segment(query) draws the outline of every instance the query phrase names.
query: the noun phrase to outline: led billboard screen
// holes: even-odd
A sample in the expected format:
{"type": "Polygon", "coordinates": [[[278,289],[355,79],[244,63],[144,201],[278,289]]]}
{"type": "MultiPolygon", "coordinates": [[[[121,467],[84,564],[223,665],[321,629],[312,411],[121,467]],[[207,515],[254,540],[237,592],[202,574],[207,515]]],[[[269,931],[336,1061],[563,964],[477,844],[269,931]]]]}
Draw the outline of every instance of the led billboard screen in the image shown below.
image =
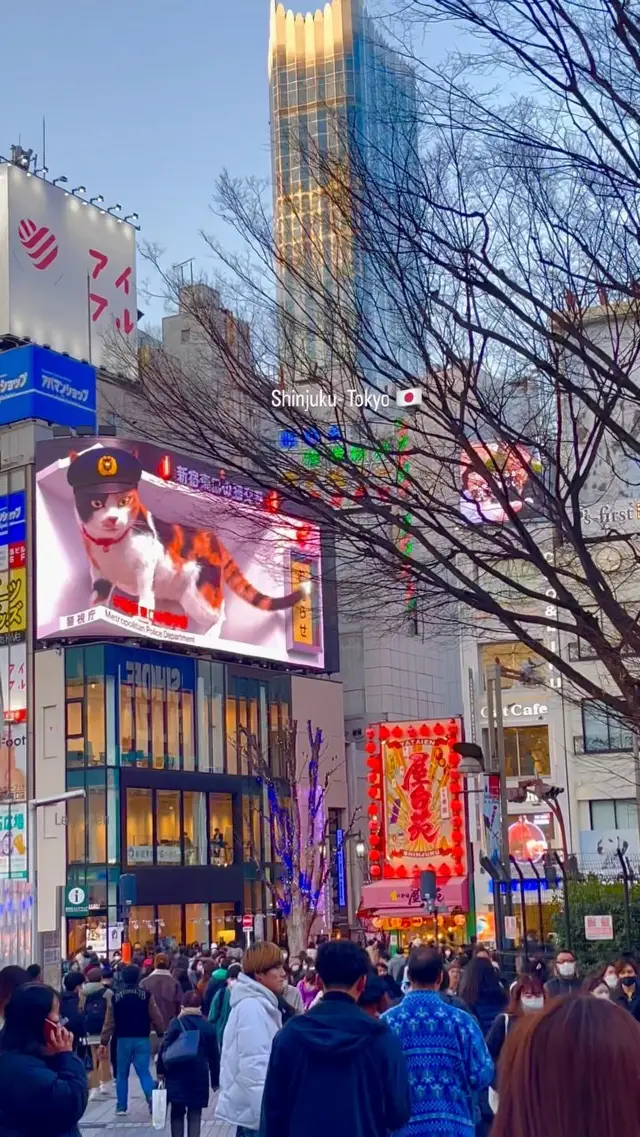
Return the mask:
{"type": "Polygon", "coordinates": [[[280,513],[278,496],[230,482],[222,471],[179,473],[188,467],[152,445],[105,438],[81,438],[78,453],[70,453],[70,439],[54,439],[38,444],[36,459],[36,532],[37,634],[40,639],[111,636],[143,638],[318,668],[324,668],[320,530],[314,523],[280,513]]]}
{"type": "MultiPolygon", "coordinates": [[[[115,334],[134,347],[137,328],[137,308],[135,246],[136,229],[102,208],[91,204],[40,177],[32,176],[10,163],[0,164],[0,264],[4,265],[0,280],[0,334],[10,334],[69,354],[72,358],[104,366],[109,363],[115,334]]],[[[116,361],[116,370],[124,370],[120,353],[116,361]]]]}
{"type": "Polygon", "coordinates": [[[523,519],[536,516],[535,483],[531,476],[532,472],[540,473],[541,468],[539,458],[522,446],[515,447],[505,443],[491,442],[486,444],[477,442],[471,445],[487,471],[488,478],[472,467],[468,456],[463,454],[461,460],[461,486],[460,511],[467,520],[474,524],[490,523],[499,524],[508,521],[510,517],[502,502],[498,500],[493,490],[491,480],[504,491],[512,511],[523,519]]]}

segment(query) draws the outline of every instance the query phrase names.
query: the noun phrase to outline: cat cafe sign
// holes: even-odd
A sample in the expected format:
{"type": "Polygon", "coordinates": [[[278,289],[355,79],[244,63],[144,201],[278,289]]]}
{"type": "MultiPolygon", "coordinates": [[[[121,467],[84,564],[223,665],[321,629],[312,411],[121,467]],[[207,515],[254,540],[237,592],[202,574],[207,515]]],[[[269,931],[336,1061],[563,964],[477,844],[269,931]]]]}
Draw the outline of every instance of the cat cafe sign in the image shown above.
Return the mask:
{"type": "Polygon", "coordinates": [[[40,442],[36,454],[36,563],[48,567],[37,575],[37,636],[44,640],[105,636],[148,639],[322,669],[324,661],[321,534],[318,525],[280,512],[279,499],[273,498],[277,508],[266,510],[262,492],[219,494],[220,471],[188,477],[189,467],[174,460],[173,469],[188,472],[173,479],[167,476],[168,456],[153,445],[109,438],[79,438],[73,451],[68,437],[40,442]]]}
{"type": "MultiPolygon", "coordinates": [[[[548,712],[548,704],[540,702],[514,701],[516,702],[503,703],[503,720],[513,721],[515,723],[519,720],[529,721],[534,720],[538,720],[547,716],[548,712]]],[[[480,715],[484,722],[488,719],[488,709],[485,703],[480,710],[480,715]]]]}

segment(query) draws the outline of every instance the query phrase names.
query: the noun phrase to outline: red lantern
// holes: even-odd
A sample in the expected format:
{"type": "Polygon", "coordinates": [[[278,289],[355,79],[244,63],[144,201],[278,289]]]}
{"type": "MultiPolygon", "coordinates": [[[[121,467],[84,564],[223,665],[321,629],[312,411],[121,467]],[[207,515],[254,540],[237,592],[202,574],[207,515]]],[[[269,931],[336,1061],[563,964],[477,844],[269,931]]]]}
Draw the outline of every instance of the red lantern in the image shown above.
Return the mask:
{"type": "Polygon", "coordinates": [[[455,839],[462,831],[463,827],[461,818],[457,817],[458,818],[454,818],[452,825],[452,833],[455,839]]]}
{"type": "Polygon", "coordinates": [[[368,791],[368,795],[370,798],[375,800],[380,799],[381,795],[380,787],[371,787],[368,791]]]}
{"type": "Polygon", "coordinates": [[[367,727],[365,731],[365,737],[368,739],[375,739],[375,735],[376,733],[375,728],[371,727],[367,727]]]}
{"type": "Polygon", "coordinates": [[[434,734],[440,737],[445,734],[445,730],[441,723],[439,722],[434,725],[434,734]]]}
{"type": "Polygon", "coordinates": [[[459,766],[461,758],[456,752],[452,751],[449,756],[449,763],[451,768],[455,769],[459,766]]]}
{"type": "Polygon", "coordinates": [[[370,757],[366,760],[366,764],[369,769],[376,771],[380,769],[380,761],[378,757],[370,757]]]}
{"type": "Polygon", "coordinates": [[[380,848],[381,842],[381,838],[377,835],[370,835],[370,844],[371,848],[376,848],[374,849],[380,848]]]}
{"type": "Polygon", "coordinates": [[[462,810],[462,803],[458,800],[454,800],[451,805],[451,810],[452,814],[457,815],[461,814],[462,810]]]}
{"type": "Polygon", "coordinates": [[[368,784],[375,785],[379,783],[380,777],[379,773],[372,772],[367,775],[368,784]]]}
{"type": "Polygon", "coordinates": [[[402,865],[397,868],[397,876],[400,878],[406,878],[408,874],[406,867],[402,865]]]}
{"type": "Polygon", "coordinates": [[[455,844],[453,848],[453,855],[455,860],[461,860],[463,856],[463,849],[461,844],[455,844]]]}
{"type": "Polygon", "coordinates": [[[381,854],[379,850],[373,849],[369,853],[369,858],[371,862],[379,862],[381,859],[381,854]]]}
{"type": "Polygon", "coordinates": [[[404,738],[404,732],[402,728],[398,725],[396,725],[391,732],[393,737],[398,740],[404,738]]]}
{"type": "Polygon", "coordinates": [[[418,733],[415,727],[410,727],[408,730],[408,735],[411,740],[415,739],[418,737],[418,733]]]}
{"type": "Polygon", "coordinates": [[[383,875],[385,879],[394,879],[395,875],[394,869],[390,865],[385,865],[383,869],[383,875]]]}
{"type": "Polygon", "coordinates": [[[422,723],[420,729],[420,733],[421,737],[427,738],[431,738],[431,729],[426,723],[422,723]]]}
{"type": "Polygon", "coordinates": [[[451,876],[451,869],[447,863],[443,863],[440,868],[436,870],[436,875],[438,880],[448,881],[451,876]]]}
{"type": "Polygon", "coordinates": [[[381,875],[381,869],[379,865],[372,865],[370,869],[370,874],[373,879],[378,879],[381,875]]]}
{"type": "Polygon", "coordinates": [[[378,807],[372,804],[368,808],[367,813],[370,818],[378,820],[378,807]]]}
{"type": "Polygon", "coordinates": [[[365,752],[370,755],[375,755],[377,748],[375,742],[370,741],[365,744],[365,752]]]}
{"type": "Polygon", "coordinates": [[[379,736],[381,741],[385,741],[389,739],[390,734],[388,729],[386,726],[382,725],[379,730],[379,736]]]}

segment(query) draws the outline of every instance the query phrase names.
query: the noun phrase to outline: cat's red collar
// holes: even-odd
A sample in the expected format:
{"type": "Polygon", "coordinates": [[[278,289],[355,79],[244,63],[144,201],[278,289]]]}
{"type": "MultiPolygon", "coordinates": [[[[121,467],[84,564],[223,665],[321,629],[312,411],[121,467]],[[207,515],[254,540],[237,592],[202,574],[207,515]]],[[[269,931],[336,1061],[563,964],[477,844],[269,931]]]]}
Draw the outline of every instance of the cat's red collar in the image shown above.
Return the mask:
{"type": "Polygon", "coordinates": [[[95,538],[83,527],[82,529],[83,535],[87,540],[101,548],[107,549],[121,542],[129,534],[129,528],[126,529],[120,536],[112,538],[95,538]]]}

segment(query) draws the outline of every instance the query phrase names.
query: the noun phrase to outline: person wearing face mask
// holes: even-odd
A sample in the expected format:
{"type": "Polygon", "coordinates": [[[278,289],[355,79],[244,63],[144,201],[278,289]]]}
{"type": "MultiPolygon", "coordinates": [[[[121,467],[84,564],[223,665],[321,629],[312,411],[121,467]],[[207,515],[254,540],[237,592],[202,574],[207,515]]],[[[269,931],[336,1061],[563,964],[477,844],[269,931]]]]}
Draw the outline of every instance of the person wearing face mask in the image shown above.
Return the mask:
{"type": "Polygon", "coordinates": [[[633,960],[627,958],[619,960],[616,964],[616,972],[619,983],[611,993],[610,1000],[628,1011],[638,1020],[640,1020],[640,992],[638,988],[638,971],[637,966],[633,960]]]}
{"type": "Polygon", "coordinates": [[[531,1014],[542,1011],[545,1003],[545,991],[539,979],[534,975],[524,974],[516,983],[512,990],[509,1004],[505,1013],[498,1016],[490,1029],[486,1038],[487,1047],[496,1067],[496,1075],[489,1093],[489,1104],[493,1113],[497,1112],[498,1103],[497,1084],[497,1076],[498,1060],[508,1035],[518,1027],[520,1021],[531,1014]]]}
{"type": "Polygon", "coordinates": [[[618,984],[618,977],[615,963],[610,963],[605,968],[600,977],[603,983],[606,985],[610,992],[616,988],[618,984]]]}
{"type": "Polygon", "coordinates": [[[573,951],[566,949],[561,949],[557,955],[555,963],[555,974],[545,985],[545,990],[548,997],[553,998],[560,996],[567,996],[578,991],[583,983],[577,973],[577,965],[573,951]]]}
{"type": "Polygon", "coordinates": [[[586,994],[590,994],[597,998],[610,999],[612,992],[603,975],[600,972],[587,978],[584,983],[581,991],[586,994]]]}

